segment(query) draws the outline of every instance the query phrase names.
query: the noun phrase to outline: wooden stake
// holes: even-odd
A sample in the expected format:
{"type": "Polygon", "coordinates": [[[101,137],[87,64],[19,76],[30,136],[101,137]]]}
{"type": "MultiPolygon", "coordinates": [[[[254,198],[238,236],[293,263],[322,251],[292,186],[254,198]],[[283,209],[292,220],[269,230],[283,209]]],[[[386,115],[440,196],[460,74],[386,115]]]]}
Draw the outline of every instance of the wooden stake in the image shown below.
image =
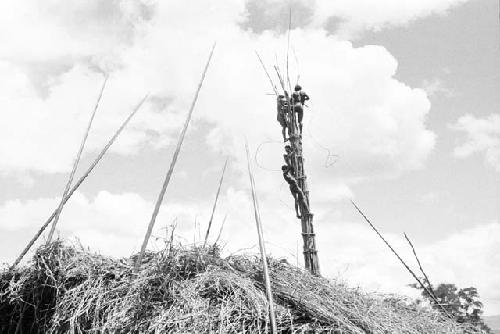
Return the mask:
{"type": "Polygon", "coordinates": [[[69,191],[82,154],[95,116],[105,88],[108,78],[107,74],[103,83],[92,113],[78,152],[74,161],[73,166],[64,190],[61,200],[57,209],[55,215],[46,243],[50,243],[51,241],[62,210],[64,205],[64,199],[69,191]]]}
{"type": "MultiPolygon", "coordinates": [[[[64,204],[68,201],[73,194],[80,186],[89,175],[99,162],[132,118],[137,112],[146,100],[149,94],[147,94],[139,103],[125,120],[120,127],[113,136],[108,142],[94,161],[84,174],[80,178],[71,189],[63,200],[64,204]]],[[[57,208],[38,231],[18,257],[14,262],[10,268],[11,271],[22,259],[46,228],[50,223],[55,216],[57,211],[57,208]]]]}
{"type": "Polygon", "coordinates": [[[212,210],[210,219],[209,220],[204,241],[203,247],[205,247],[208,239],[209,234],[213,220],[214,215],[218,201],[219,196],[225,173],[228,161],[227,157],[222,171],[222,173],[219,182],[218,187],[215,198],[214,203],[212,210]]]}
{"type": "Polygon", "coordinates": [[[394,249],[386,240],[380,233],[376,227],[372,223],[353,201],[351,199],[351,202],[358,212],[371,227],[376,233],[379,237],[386,245],[402,264],[413,277],[424,291],[425,291],[442,310],[451,320],[453,318],[439,302],[434,296],[421,281],[405,262],[394,249]]]}
{"type": "Polygon", "coordinates": [[[408,236],[404,233],[405,238],[409,244],[413,252],[415,258],[418,264],[419,268],[425,279],[428,285],[429,290],[436,299],[436,296],[431,283],[427,275],[424,270],[418,257],[415,249],[413,245],[408,236]]]}
{"type": "Polygon", "coordinates": [[[171,177],[179,155],[192,115],[195,106],[209,66],[216,45],[214,42],[208,60],[206,64],[199,83],[182,130],[178,140],[174,154],[160,192],[149,224],[141,248],[139,255],[137,258],[134,269],[137,273],[141,263],[147,246],[162,202],[171,177]]]}
{"type": "Polygon", "coordinates": [[[248,143],[246,141],[245,146],[247,158],[247,163],[251,188],[252,197],[254,209],[254,214],[257,228],[259,243],[259,247],[261,255],[263,266],[264,279],[269,306],[270,319],[271,325],[271,330],[272,334],[277,333],[277,329],[275,316],[274,309],[274,305],[269,275],[267,261],[264,239],[261,219],[260,218],[260,211],[258,203],[252,169],[251,169],[249,153],[248,143]]]}
{"type": "Polygon", "coordinates": [[[227,218],[227,213],[224,217],[224,218],[221,224],[221,227],[220,227],[218,235],[214,243],[215,246],[219,241],[220,237],[221,237],[224,226],[227,218]]]}
{"type": "Polygon", "coordinates": [[[279,95],[276,86],[272,80],[269,73],[266,68],[260,56],[256,50],[255,52],[256,56],[257,56],[264,71],[267,77],[268,78],[271,85],[276,96],[278,96],[279,95]]]}

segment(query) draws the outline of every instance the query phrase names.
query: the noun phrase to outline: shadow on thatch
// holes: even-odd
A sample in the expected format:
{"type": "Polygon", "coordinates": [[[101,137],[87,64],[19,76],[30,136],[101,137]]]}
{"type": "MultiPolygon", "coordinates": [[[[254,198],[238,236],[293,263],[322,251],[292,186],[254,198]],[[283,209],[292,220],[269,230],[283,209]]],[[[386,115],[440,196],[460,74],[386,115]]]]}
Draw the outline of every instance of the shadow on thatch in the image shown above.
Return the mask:
{"type": "MultiPolygon", "coordinates": [[[[0,333],[7,333],[243,333],[269,333],[267,305],[262,279],[260,260],[257,256],[233,256],[221,259],[218,247],[196,248],[168,248],[159,252],[146,254],[141,269],[137,274],[132,273],[134,257],[127,259],[115,259],[91,253],[80,248],[64,245],[60,240],[38,249],[30,265],[11,271],[0,272],[0,333]]],[[[313,276],[284,262],[270,259],[272,289],[276,304],[276,317],[280,331],[284,333],[460,333],[475,333],[474,329],[466,328],[446,318],[436,311],[413,304],[401,298],[392,296],[371,295],[336,282],[313,276]]]]}

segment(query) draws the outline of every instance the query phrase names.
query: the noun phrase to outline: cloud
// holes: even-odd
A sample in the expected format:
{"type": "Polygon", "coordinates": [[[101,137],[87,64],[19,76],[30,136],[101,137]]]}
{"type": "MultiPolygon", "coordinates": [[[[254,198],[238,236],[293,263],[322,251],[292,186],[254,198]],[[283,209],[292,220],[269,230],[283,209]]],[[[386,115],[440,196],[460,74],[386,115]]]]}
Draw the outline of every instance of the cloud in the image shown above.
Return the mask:
{"type": "Polygon", "coordinates": [[[426,204],[433,204],[437,203],[441,200],[442,194],[436,191],[430,191],[419,195],[418,200],[420,202],[426,204]]]}
{"type": "Polygon", "coordinates": [[[0,39],[3,43],[0,58],[27,66],[31,75],[36,75],[37,68],[44,67],[51,64],[56,60],[62,64],[74,61],[85,60],[97,66],[105,66],[104,60],[111,59],[115,64],[120,55],[120,49],[130,44],[140,32],[138,26],[152,18],[154,6],[151,1],[112,0],[103,2],[98,0],[65,2],[58,0],[51,0],[40,3],[23,0],[5,0],[0,5],[0,11],[2,15],[0,22],[0,39]]]}
{"type": "MultiPolygon", "coordinates": [[[[367,225],[338,219],[335,224],[330,223],[332,214],[319,207],[316,213],[316,233],[322,272],[324,276],[344,278],[352,286],[360,286],[370,291],[416,295],[416,291],[406,287],[413,279],[367,225]]],[[[138,250],[153,208],[153,203],[134,193],[117,194],[102,191],[91,198],[77,192],[63,212],[59,227],[61,235],[68,238],[78,238],[84,245],[104,254],[116,256],[128,256],[138,250]]],[[[500,223],[494,222],[450,234],[441,241],[423,244],[417,240],[413,240],[423,265],[434,284],[443,282],[454,283],[461,287],[473,286],[477,287],[488,313],[500,312],[499,273],[496,266],[500,258],[500,223]]],[[[211,234],[210,240],[216,240],[224,215],[229,214],[221,236],[225,255],[235,252],[257,252],[257,238],[248,189],[230,188],[222,193],[211,234]]],[[[176,221],[176,241],[185,244],[202,242],[211,207],[210,201],[180,202],[166,200],[162,206],[150,245],[151,249],[160,248],[171,229],[172,222],[176,221]]],[[[292,263],[302,265],[300,227],[290,209],[261,199],[261,213],[268,250],[273,256],[286,258],[292,263]]],[[[41,198],[36,200],[25,201],[11,200],[0,205],[0,232],[15,235],[14,231],[24,231],[17,238],[12,250],[2,254],[0,261],[11,261],[27,240],[26,235],[31,236],[44,219],[57,204],[57,198],[41,198]]],[[[412,268],[417,269],[411,250],[402,236],[381,231],[387,239],[412,268]]]]}
{"type": "Polygon", "coordinates": [[[451,126],[452,129],[464,133],[466,137],[464,142],[456,147],[454,150],[454,155],[459,158],[465,158],[477,153],[483,153],[485,158],[485,162],[493,167],[495,170],[500,172],[500,115],[492,114],[484,118],[477,118],[472,115],[466,115],[459,118],[456,123],[451,126]]]}
{"type": "Polygon", "coordinates": [[[447,97],[451,97],[454,93],[450,90],[442,80],[438,78],[434,78],[429,80],[424,80],[422,83],[422,89],[430,96],[443,95],[447,97]]]}
{"type": "Polygon", "coordinates": [[[261,32],[265,30],[272,30],[282,33],[287,31],[290,7],[292,11],[292,23],[294,27],[313,27],[319,29],[325,29],[332,33],[346,37],[354,37],[365,30],[378,31],[387,27],[403,26],[422,18],[434,15],[444,15],[451,9],[467,2],[469,0],[408,0],[404,1],[390,0],[375,1],[371,0],[342,0],[338,1],[322,0],[299,0],[293,1],[271,0],[251,0],[246,2],[246,15],[241,26],[255,32],[261,32]]]}
{"type": "Polygon", "coordinates": [[[429,259],[429,269],[433,274],[435,281],[456,283],[459,287],[466,287],[473,286],[477,288],[481,296],[481,299],[487,307],[487,312],[491,314],[499,313],[500,309],[500,273],[494,264],[500,262],[500,238],[500,225],[497,221],[492,223],[484,224],[452,234],[443,240],[439,241],[432,245],[425,247],[423,255],[429,259]]]}
{"type": "Polygon", "coordinates": [[[412,0],[408,1],[388,0],[377,1],[365,0],[343,0],[339,1],[317,0],[314,21],[317,24],[326,24],[331,17],[339,17],[345,21],[341,25],[341,30],[348,31],[354,31],[362,29],[367,29],[376,31],[388,27],[405,25],[418,19],[433,15],[442,15],[452,8],[468,1],[466,0],[412,0]]]}
{"type": "MultiPolygon", "coordinates": [[[[266,33],[255,35],[241,30],[238,24],[245,6],[241,2],[213,4],[201,2],[189,11],[178,0],[146,6],[152,13],[144,14],[144,9],[126,10],[125,2],[114,3],[101,14],[98,3],[67,5],[64,14],[51,7],[36,13],[38,28],[46,34],[55,29],[53,40],[56,55],[42,49],[32,52],[39,62],[71,57],[63,69],[55,69],[46,80],[33,80],[30,71],[33,67],[4,54],[0,66],[2,76],[13,83],[0,103],[4,120],[0,140],[1,170],[9,172],[21,170],[54,173],[68,170],[102,78],[96,66],[105,61],[112,70],[110,81],[89,142],[88,153],[98,151],[125,115],[146,91],[151,91],[153,99],[117,142],[115,152],[131,155],[146,144],[157,148],[170,144],[190,101],[211,41],[217,39],[219,44],[214,61],[201,95],[195,118],[211,121],[222,135],[233,139],[217,148],[226,152],[240,133],[249,133],[247,125],[258,123],[252,130],[251,140],[256,144],[257,138],[274,137],[279,131],[269,112],[275,108],[273,98],[263,94],[269,85],[253,53],[253,49],[266,50],[263,55],[269,66],[276,50],[280,59],[285,59],[282,51],[287,38],[266,33]],[[92,25],[79,29],[70,18],[78,15],[89,18],[92,25]],[[110,36],[101,38],[94,28],[110,32],[110,36]],[[58,36],[72,34],[70,48],[64,38],[58,36]],[[47,96],[43,97],[38,92],[41,86],[47,89],[47,96]],[[108,24],[116,18],[120,24],[115,29],[108,24]],[[64,15],[69,16],[54,23],[51,19],[64,15]],[[96,47],[102,44],[107,46],[98,52],[96,47]],[[97,39],[89,41],[87,37],[95,35],[97,39]],[[92,61],[82,61],[74,59],[88,59],[90,54],[92,61]],[[75,58],[72,54],[76,50],[81,53],[75,58]],[[134,37],[124,39],[125,32],[134,37]]],[[[425,118],[431,106],[423,90],[411,88],[394,78],[398,62],[382,47],[369,46],[357,48],[320,30],[294,30],[291,34],[298,61],[289,60],[294,82],[299,69],[302,81],[312,97],[310,109],[306,111],[307,136],[314,138],[307,149],[314,153],[312,163],[324,165],[325,147],[350,165],[345,169],[357,177],[369,168],[372,174],[392,174],[421,167],[434,144],[434,134],[425,127],[425,118]]],[[[16,54],[27,53],[4,34],[3,39],[16,54]]],[[[22,2],[19,11],[35,13],[35,9],[22,2]]]]}

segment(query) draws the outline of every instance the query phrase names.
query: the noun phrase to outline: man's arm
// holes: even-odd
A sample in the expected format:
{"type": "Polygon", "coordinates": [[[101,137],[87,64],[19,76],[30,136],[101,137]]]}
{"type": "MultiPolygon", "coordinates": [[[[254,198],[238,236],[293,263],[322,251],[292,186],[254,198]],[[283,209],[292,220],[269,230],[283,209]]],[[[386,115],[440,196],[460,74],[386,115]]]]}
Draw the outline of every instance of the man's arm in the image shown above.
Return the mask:
{"type": "Polygon", "coordinates": [[[303,93],[303,100],[306,101],[310,99],[308,95],[304,92],[303,93]]]}

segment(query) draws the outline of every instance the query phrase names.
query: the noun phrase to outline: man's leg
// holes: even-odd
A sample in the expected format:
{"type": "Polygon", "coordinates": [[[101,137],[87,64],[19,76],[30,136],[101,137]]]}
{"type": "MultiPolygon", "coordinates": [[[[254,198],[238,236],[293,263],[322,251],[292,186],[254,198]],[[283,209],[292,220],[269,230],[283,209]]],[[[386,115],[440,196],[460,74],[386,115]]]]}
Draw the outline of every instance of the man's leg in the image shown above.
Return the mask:
{"type": "Polygon", "coordinates": [[[306,213],[309,213],[309,208],[305,198],[304,194],[301,190],[297,193],[297,197],[299,201],[302,206],[301,207],[305,209],[306,213]]]}
{"type": "Polygon", "coordinates": [[[303,119],[303,108],[301,105],[300,108],[297,108],[298,112],[298,119],[300,135],[302,135],[302,131],[303,125],[302,121],[303,119]]]}
{"type": "Polygon", "coordinates": [[[296,194],[294,194],[295,203],[295,207],[296,215],[298,219],[301,219],[301,216],[299,212],[299,202],[296,194]]]}

